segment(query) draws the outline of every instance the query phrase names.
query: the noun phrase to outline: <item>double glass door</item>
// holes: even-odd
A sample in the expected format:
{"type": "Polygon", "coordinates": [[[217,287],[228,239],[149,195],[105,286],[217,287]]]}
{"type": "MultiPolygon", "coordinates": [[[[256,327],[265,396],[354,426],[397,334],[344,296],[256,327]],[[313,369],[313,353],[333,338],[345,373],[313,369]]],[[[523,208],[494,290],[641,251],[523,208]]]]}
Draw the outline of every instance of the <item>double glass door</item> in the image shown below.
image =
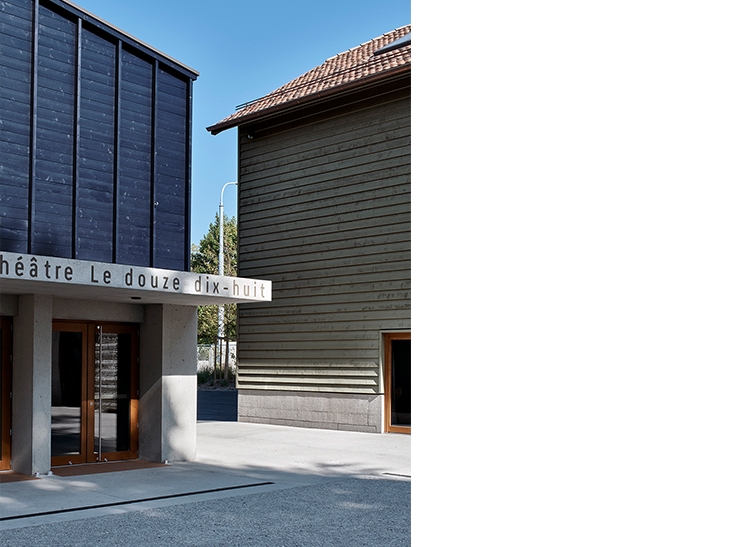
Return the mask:
{"type": "Polygon", "coordinates": [[[12,341],[11,322],[10,318],[0,318],[0,470],[5,470],[10,469],[10,458],[11,454],[10,447],[11,409],[11,345],[12,341]]]}
{"type": "Polygon", "coordinates": [[[137,417],[138,403],[138,331],[136,325],[64,322],[54,322],[52,344],[52,413],[51,444],[52,466],[131,459],[138,457],[137,417]]]}

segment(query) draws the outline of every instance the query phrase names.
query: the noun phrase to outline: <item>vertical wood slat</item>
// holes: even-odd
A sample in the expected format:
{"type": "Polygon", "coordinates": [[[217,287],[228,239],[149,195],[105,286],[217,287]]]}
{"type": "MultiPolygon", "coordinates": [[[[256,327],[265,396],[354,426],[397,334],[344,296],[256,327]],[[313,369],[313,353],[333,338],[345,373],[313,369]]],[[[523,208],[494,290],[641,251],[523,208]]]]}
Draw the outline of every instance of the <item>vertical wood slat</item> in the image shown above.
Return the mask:
{"type": "Polygon", "coordinates": [[[35,200],[33,199],[36,174],[35,160],[37,147],[37,116],[38,94],[38,54],[39,24],[39,5],[38,0],[33,1],[33,13],[32,64],[31,75],[32,81],[31,112],[31,125],[30,129],[31,133],[29,161],[30,165],[29,172],[28,196],[29,210],[28,235],[28,241],[27,245],[29,254],[33,253],[33,233],[35,221],[35,200]]]}
{"type": "Polygon", "coordinates": [[[158,140],[157,136],[158,100],[159,64],[156,59],[153,64],[152,100],[152,127],[151,150],[150,205],[150,239],[150,259],[149,264],[153,267],[157,267],[156,258],[156,238],[157,234],[156,225],[156,212],[157,202],[156,189],[157,167],[157,144],[158,140]]]}
{"type": "Polygon", "coordinates": [[[114,201],[112,253],[112,262],[117,263],[118,259],[119,225],[118,221],[120,214],[120,199],[119,195],[120,191],[121,147],[122,103],[121,99],[122,93],[122,42],[117,39],[116,46],[116,61],[115,72],[116,76],[115,99],[115,119],[114,152],[113,196],[114,201]]]}
{"type": "MultiPolygon", "coordinates": [[[[192,133],[193,90],[192,87],[192,82],[188,80],[187,87],[187,95],[188,93],[187,108],[186,141],[186,156],[187,154],[186,164],[185,181],[192,181],[192,155],[191,151],[192,133]]],[[[185,192],[185,202],[186,218],[191,218],[192,212],[192,189],[191,184],[187,184],[185,192]]],[[[190,252],[184,252],[184,264],[183,269],[186,271],[190,270],[190,252]]],[[[191,239],[191,226],[189,221],[185,226],[185,231],[184,240],[189,243],[191,239]]]]}
{"type": "Polygon", "coordinates": [[[71,247],[71,257],[77,258],[78,215],[79,169],[79,150],[80,128],[81,94],[81,71],[82,49],[82,23],[79,18],[76,22],[76,50],[75,81],[74,126],[74,130],[73,141],[74,145],[73,158],[73,178],[75,182],[73,186],[72,210],[71,247]]]}

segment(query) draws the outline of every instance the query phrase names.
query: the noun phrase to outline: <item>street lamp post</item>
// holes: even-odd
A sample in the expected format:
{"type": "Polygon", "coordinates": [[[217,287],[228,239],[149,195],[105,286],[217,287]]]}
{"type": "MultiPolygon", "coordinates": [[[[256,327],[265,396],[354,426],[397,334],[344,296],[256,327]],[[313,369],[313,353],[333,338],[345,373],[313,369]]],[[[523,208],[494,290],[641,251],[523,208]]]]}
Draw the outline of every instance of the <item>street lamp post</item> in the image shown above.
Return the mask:
{"type": "MultiPolygon", "coordinates": [[[[219,249],[218,272],[220,276],[224,276],[224,207],[223,198],[226,187],[230,185],[237,185],[237,182],[229,182],[224,184],[221,191],[219,209],[219,249]]],[[[224,324],[223,317],[224,317],[223,306],[219,304],[218,309],[218,336],[219,340],[222,340],[224,336],[224,324]]],[[[221,356],[221,366],[223,363],[221,354],[221,356]]]]}

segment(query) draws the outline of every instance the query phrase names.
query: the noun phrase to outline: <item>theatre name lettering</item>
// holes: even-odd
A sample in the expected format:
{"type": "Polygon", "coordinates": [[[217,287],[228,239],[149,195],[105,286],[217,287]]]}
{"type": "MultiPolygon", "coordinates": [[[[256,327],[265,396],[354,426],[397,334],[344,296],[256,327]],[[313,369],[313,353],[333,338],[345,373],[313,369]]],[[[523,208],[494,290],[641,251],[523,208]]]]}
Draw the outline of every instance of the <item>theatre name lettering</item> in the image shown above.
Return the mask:
{"type": "Polygon", "coordinates": [[[228,297],[265,301],[271,301],[271,287],[269,281],[201,274],[154,268],[142,267],[31,255],[23,255],[5,252],[0,254],[0,279],[34,280],[41,282],[53,282],[92,286],[102,286],[178,293],[228,297]]]}

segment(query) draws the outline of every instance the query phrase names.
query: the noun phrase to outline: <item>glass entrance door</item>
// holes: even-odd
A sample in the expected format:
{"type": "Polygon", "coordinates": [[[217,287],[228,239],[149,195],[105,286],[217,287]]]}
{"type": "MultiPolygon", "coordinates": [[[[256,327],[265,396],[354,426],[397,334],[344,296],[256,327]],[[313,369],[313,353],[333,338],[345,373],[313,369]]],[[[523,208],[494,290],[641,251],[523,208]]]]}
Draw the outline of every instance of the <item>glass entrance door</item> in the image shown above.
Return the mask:
{"type": "Polygon", "coordinates": [[[97,325],[94,340],[94,449],[97,460],[127,459],[137,456],[136,436],[137,412],[137,348],[136,327],[113,325],[97,325]]]}
{"type": "Polygon", "coordinates": [[[11,445],[10,431],[11,425],[11,347],[12,339],[11,320],[8,318],[0,318],[0,470],[5,470],[10,469],[11,445]]]}
{"type": "Polygon", "coordinates": [[[54,323],[52,337],[52,375],[51,412],[52,416],[51,439],[52,465],[87,462],[86,445],[87,434],[84,427],[88,419],[88,411],[84,404],[87,395],[85,387],[88,370],[88,355],[87,324],[54,323]]]}
{"type": "Polygon", "coordinates": [[[52,465],[60,465],[129,459],[137,458],[138,369],[137,365],[138,349],[137,327],[132,325],[58,322],[54,322],[53,334],[52,415],[52,465]]]}

